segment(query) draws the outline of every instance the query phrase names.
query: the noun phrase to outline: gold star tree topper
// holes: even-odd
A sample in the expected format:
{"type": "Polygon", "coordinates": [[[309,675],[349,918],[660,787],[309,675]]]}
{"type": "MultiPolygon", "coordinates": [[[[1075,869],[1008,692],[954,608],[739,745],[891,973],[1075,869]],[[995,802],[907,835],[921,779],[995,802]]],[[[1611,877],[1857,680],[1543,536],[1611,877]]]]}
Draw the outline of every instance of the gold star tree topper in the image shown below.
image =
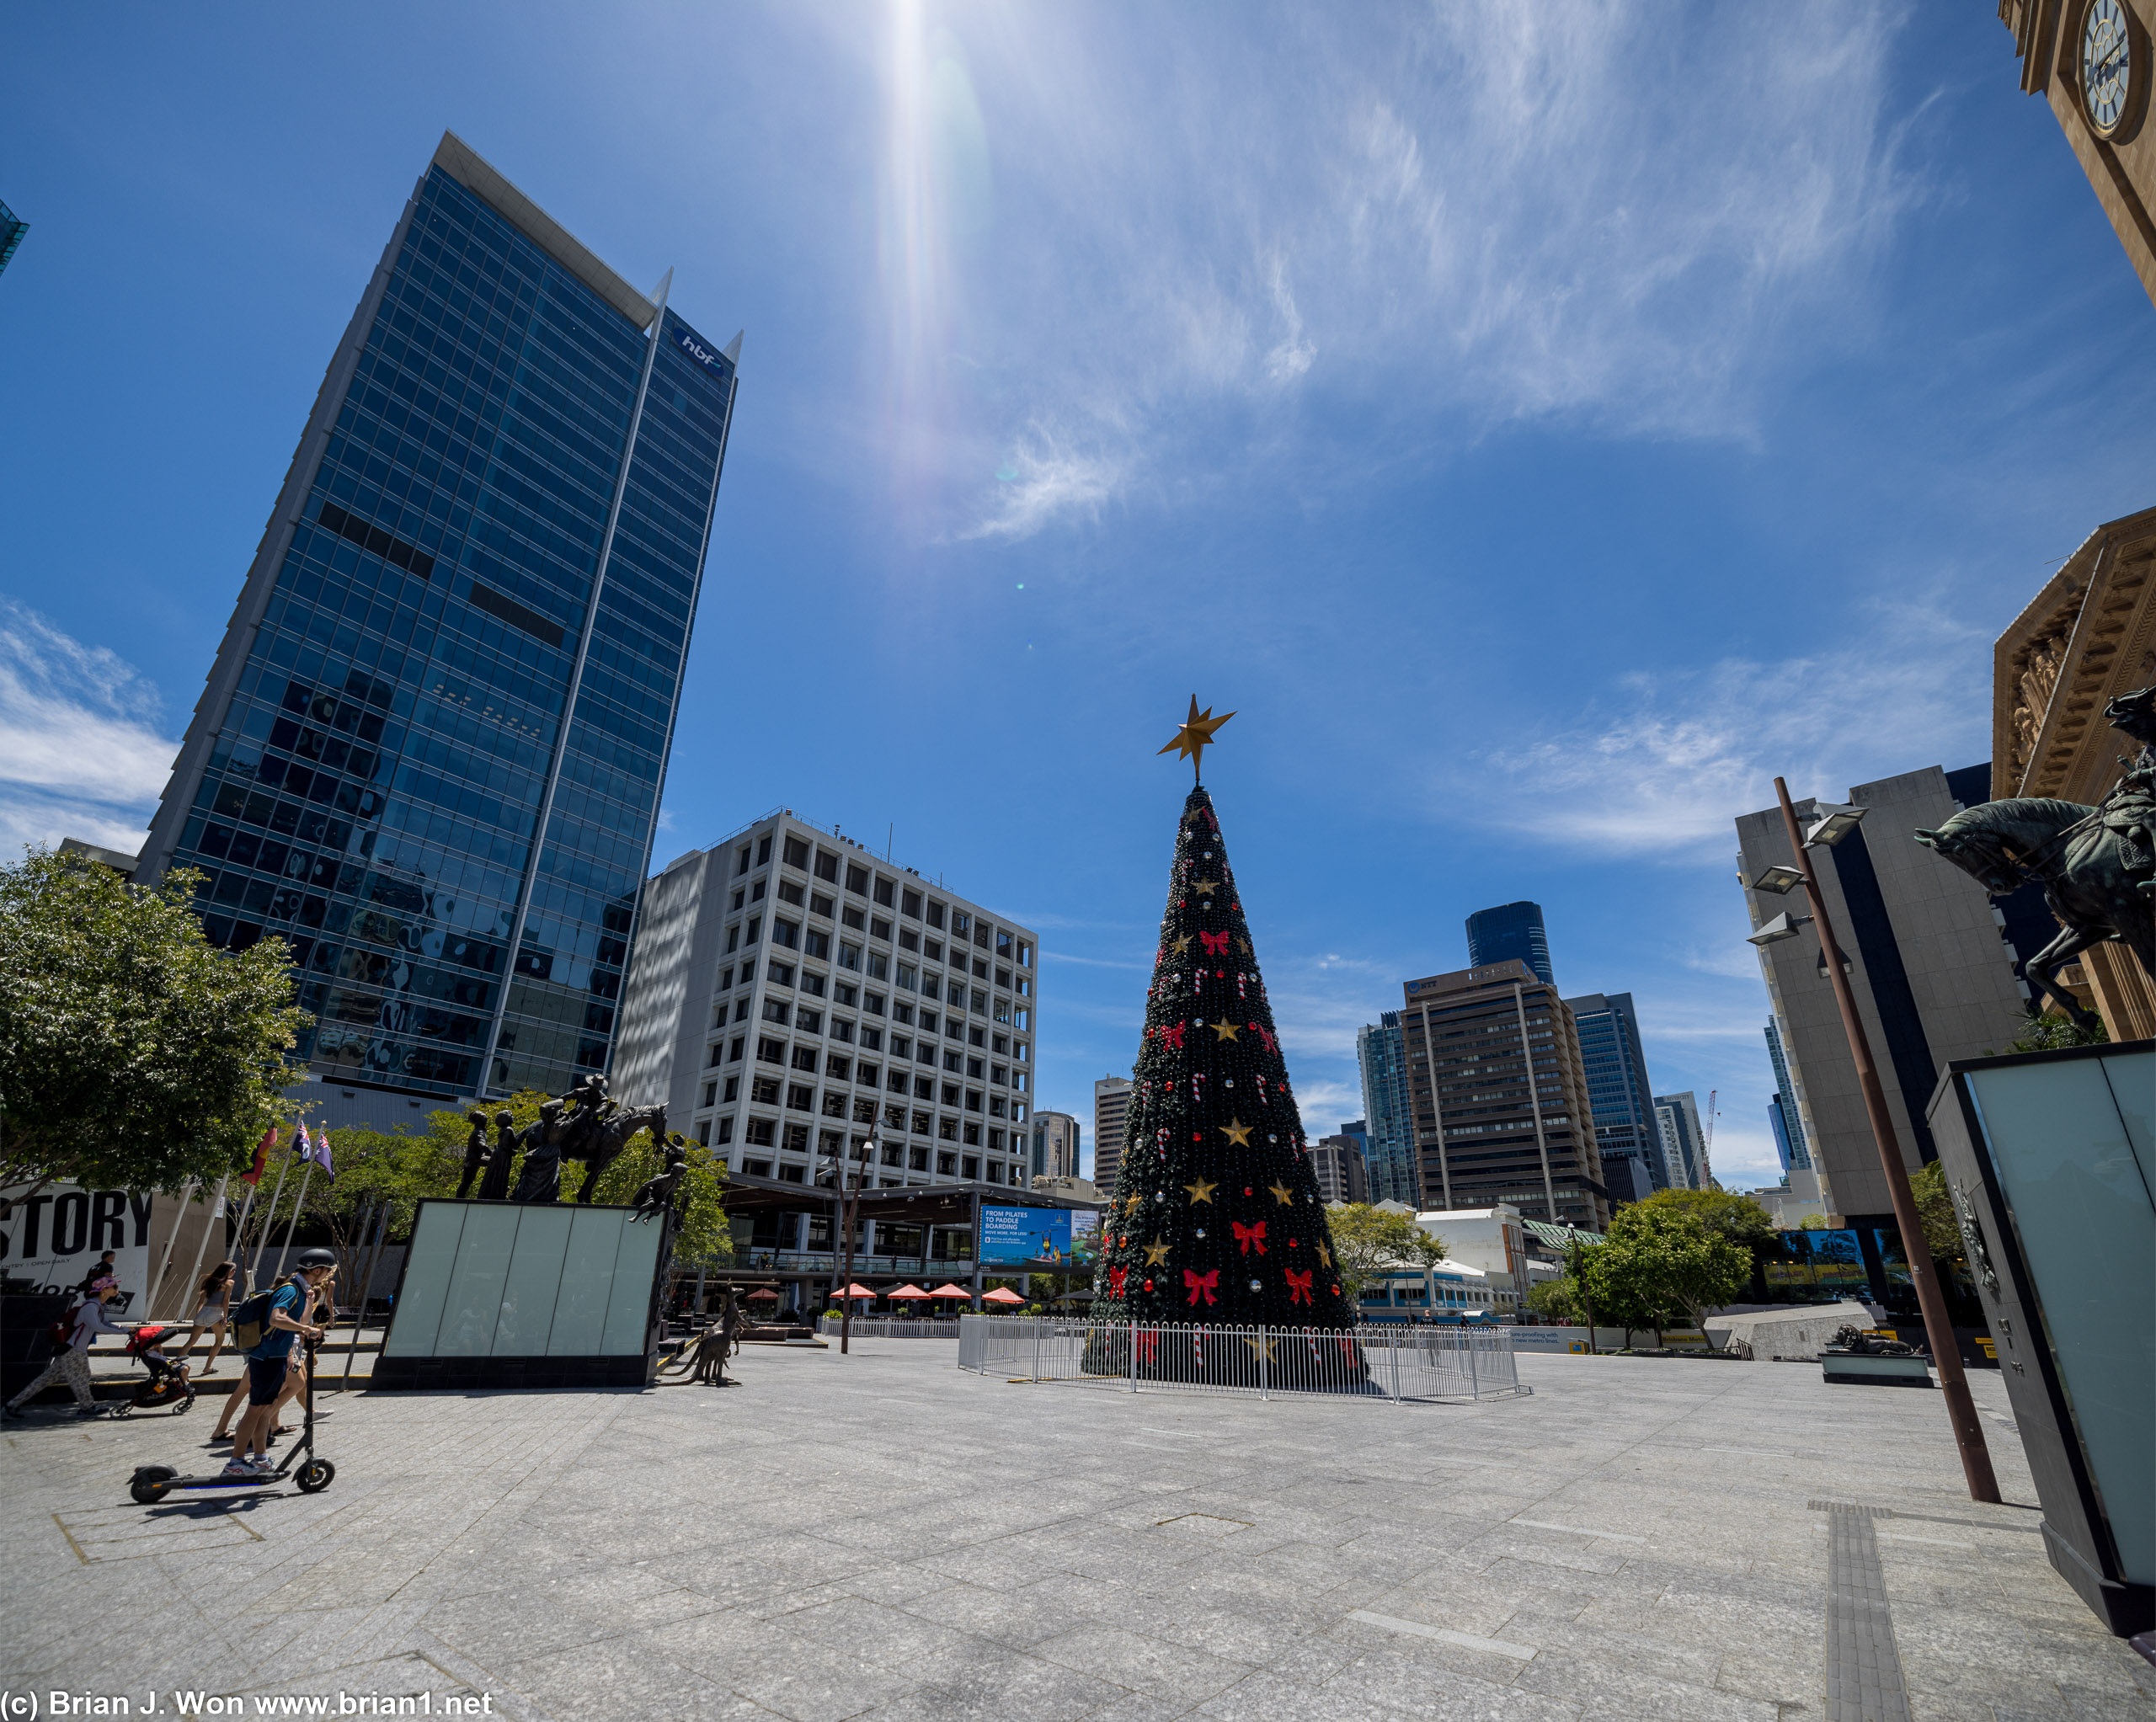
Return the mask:
{"type": "Polygon", "coordinates": [[[1233,712],[1214,717],[1209,706],[1201,712],[1193,695],[1191,698],[1188,716],[1176,734],[1158,753],[1178,752],[1178,757],[1188,757],[1193,764],[1193,782],[1199,781],[1203,749],[1213,743],[1214,732],[1236,714],[1233,712]]]}

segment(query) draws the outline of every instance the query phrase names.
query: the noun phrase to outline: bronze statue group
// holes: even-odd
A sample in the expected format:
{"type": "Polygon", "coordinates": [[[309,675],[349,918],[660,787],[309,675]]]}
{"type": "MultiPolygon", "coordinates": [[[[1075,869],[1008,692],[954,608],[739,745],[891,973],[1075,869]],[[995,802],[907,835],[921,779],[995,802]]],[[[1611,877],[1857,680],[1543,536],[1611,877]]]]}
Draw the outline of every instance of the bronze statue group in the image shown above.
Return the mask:
{"type": "Polygon", "coordinates": [[[520,1203],[552,1203],[560,1200],[563,1162],[582,1161],[587,1168],[575,1200],[590,1203],[599,1181],[638,1133],[648,1128],[664,1162],[662,1170],[640,1187],[632,1202],[637,1220],[648,1221],[670,1210],[687,1173],[687,1143],[679,1133],[667,1134],[664,1105],[625,1106],[608,1093],[606,1078],[595,1072],[541,1106],[537,1121],[519,1131],[510,1111],[472,1111],[457,1199],[467,1199],[478,1182],[477,1200],[520,1203]]]}

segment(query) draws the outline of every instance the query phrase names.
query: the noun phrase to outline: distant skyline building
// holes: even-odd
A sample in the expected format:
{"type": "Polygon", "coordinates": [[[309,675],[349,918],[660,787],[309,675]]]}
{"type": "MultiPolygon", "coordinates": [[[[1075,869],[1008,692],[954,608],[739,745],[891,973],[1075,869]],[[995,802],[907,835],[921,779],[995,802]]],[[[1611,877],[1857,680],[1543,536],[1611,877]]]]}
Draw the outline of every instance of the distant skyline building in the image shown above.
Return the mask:
{"type": "Polygon", "coordinates": [[[1601,1173],[1576,1026],[1565,1002],[1521,960],[1510,960],[1406,983],[1401,1021],[1424,1199],[1447,1210],[1510,1204],[1527,1218],[1603,1231],[1609,1222],[1610,1198],[1601,1173]]]}
{"type": "Polygon", "coordinates": [[[1321,1199],[1329,1203],[1358,1203],[1370,1201],[1370,1189],[1361,1144],[1356,1137],[1342,1132],[1317,1140],[1310,1144],[1309,1154],[1321,1199]]]}
{"type": "Polygon", "coordinates": [[[1401,1028],[1401,1012],[1387,1010],[1375,1025],[1366,1025],[1357,1032],[1357,1053],[1365,1108],[1366,1159],[1374,1202],[1390,1200],[1415,1209],[1422,1206],[1422,1194],[1401,1028]]]}
{"type": "Polygon", "coordinates": [[[180,865],[202,869],[200,907],[211,942],[238,950],[269,936],[289,941],[301,1005],[317,1018],[296,1056],[327,1079],[433,1097],[560,1090],[609,1064],[734,401],[739,340],[723,352],[664,304],[631,286],[453,134],[446,134],[404,209],[328,367],[148,834],[137,878],[148,884],[180,865]]]}
{"type": "Polygon", "coordinates": [[[1032,1176],[1031,1106],[1037,1027],[1037,941],[1033,932],[782,809],[675,860],[646,888],[646,927],[629,971],[612,1090],[626,1104],[666,1103],[670,1127],[686,1129],[743,1176],[813,1185],[822,1165],[880,1123],[881,1151],[873,1175],[880,1187],[958,1181],[1025,1186],[1032,1176]]]}
{"type": "Polygon", "coordinates": [[[1777,1087],[1769,1104],[1769,1122],[1774,1135],[1782,1170],[1785,1175],[1792,1170],[1812,1170],[1813,1163],[1807,1143],[1794,1082],[1784,1052],[1779,1026],[1771,1016],[1764,1028],[1777,1087]]]}
{"type": "Polygon", "coordinates": [[[1524,900],[1472,913],[1465,921],[1470,967],[1479,968],[1508,960],[1522,962],[1545,985],[1555,984],[1541,907],[1537,903],[1524,900]]]}
{"type": "Polygon", "coordinates": [[[1094,1160],[1093,1182],[1105,1197],[1113,1195],[1123,1149],[1126,1122],[1133,1084],[1130,1079],[1111,1074],[1097,1080],[1094,1085],[1095,1109],[1094,1160]]]}
{"type": "Polygon", "coordinates": [[[1655,1097],[1652,1104],[1662,1143],[1670,1187],[1704,1190],[1712,1187],[1707,1151],[1694,1093],[1689,1090],[1669,1096],[1655,1097]]]}
{"type": "Polygon", "coordinates": [[[0,202],[0,272],[3,272],[8,263],[13,257],[27,229],[28,224],[15,216],[4,202],[0,202]]]}
{"type": "Polygon", "coordinates": [[[1615,1201],[1637,1201],[1670,1184],[1632,995],[1626,994],[1585,995],[1566,1001],[1575,1019],[1604,1181],[1615,1201]]]}
{"type": "Polygon", "coordinates": [[[1076,1117],[1061,1112],[1036,1111],[1033,1117],[1031,1158],[1028,1169],[1031,1176],[1062,1180],[1077,1179],[1081,1175],[1081,1124],[1076,1117]]]}

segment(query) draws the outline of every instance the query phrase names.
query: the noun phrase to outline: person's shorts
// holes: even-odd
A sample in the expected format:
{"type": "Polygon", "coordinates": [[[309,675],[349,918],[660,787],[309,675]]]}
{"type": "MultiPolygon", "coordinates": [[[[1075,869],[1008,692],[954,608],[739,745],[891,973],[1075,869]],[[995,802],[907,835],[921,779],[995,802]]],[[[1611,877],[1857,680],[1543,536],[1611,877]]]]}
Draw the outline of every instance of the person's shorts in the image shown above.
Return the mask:
{"type": "Polygon", "coordinates": [[[249,1383],[249,1404],[259,1407],[274,1404],[285,1386],[287,1371],[287,1359],[282,1357],[268,1358],[249,1357],[248,1362],[249,1383]]]}

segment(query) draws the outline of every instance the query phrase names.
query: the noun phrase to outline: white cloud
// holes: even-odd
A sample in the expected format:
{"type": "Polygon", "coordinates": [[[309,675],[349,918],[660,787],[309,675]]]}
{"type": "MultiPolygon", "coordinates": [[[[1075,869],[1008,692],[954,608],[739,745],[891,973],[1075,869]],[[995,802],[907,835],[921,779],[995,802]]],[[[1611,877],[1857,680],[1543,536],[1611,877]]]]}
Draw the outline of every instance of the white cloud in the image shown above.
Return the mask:
{"type": "Polygon", "coordinates": [[[959,536],[969,539],[1023,540],[1065,516],[1094,517],[1118,486],[1119,472],[1117,462],[1098,456],[1074,452],[1037,427],[1021,441],[997,476],[999,488],[988,515],[959,536]]]}
{"type": "Polygon", "coordinates": [[[128,664],[106,648],[85,647],[37,614],[12,602],[0,602],[0,843],[11,856],[26,844],[56,845],[62,836],[76,836],[128,852],[139,850],[147,818],[168,777],[177,743],[160,733],[157,690],[128,664]]]}
{"type": "MultiPolygon", "coordinates": [[[[1732,657],[1700,671],[1631,676],[1566,721],[1520,745],[1481,754],[1476,789],[1501,795],[1486,816],[1493,822],[1572,849],[1706,861],[1734,855],[1736,817],[1774,802],[1773,777],[1785,776],[1795,797],[1840,794],[1881,770],[1906,770],[1913,763],[1954,763],[1952,756],[1983,747],[1989,680],[1982,637],[1944,608],[1880,605],[1847,636],[1854,643],[1833,654],[1764,662],[1732,657]]],[[[1732,970],[1710,959],[1700,965],[1722,973],[1732,970]]]]}
{"type": "Polygon", "coordinates": [[[926,266],[878,289],[901,303],[894,362],[912,376],[961,370],[994,386],[910,398],[945,448],[1018,439],[1011,477],[969,536],[1018,539],[1090,514],[1140,483],[1166,496],[1267,450],[1304,466],[1331,440],[1273,404],[1282,392],[1311,397],[1361,424],[1346,461],[1381,439],[1390,461],[1513,422],[1560,418],[1620,435],[1750,439],[1775,380],[1863,337],[1879,243],[1921,190],[1903,165],[1886,99],[1896,11],[1801,6],[1700,12],[1679,31],[1657,12],[1558,5],[1278,13],[1272,24],[1187,11],[1145,16],[1142,52],[1101,13],[953,11],[997,187],[992,244],[941,227],[931,205],[914,232],[926,266]]]}

